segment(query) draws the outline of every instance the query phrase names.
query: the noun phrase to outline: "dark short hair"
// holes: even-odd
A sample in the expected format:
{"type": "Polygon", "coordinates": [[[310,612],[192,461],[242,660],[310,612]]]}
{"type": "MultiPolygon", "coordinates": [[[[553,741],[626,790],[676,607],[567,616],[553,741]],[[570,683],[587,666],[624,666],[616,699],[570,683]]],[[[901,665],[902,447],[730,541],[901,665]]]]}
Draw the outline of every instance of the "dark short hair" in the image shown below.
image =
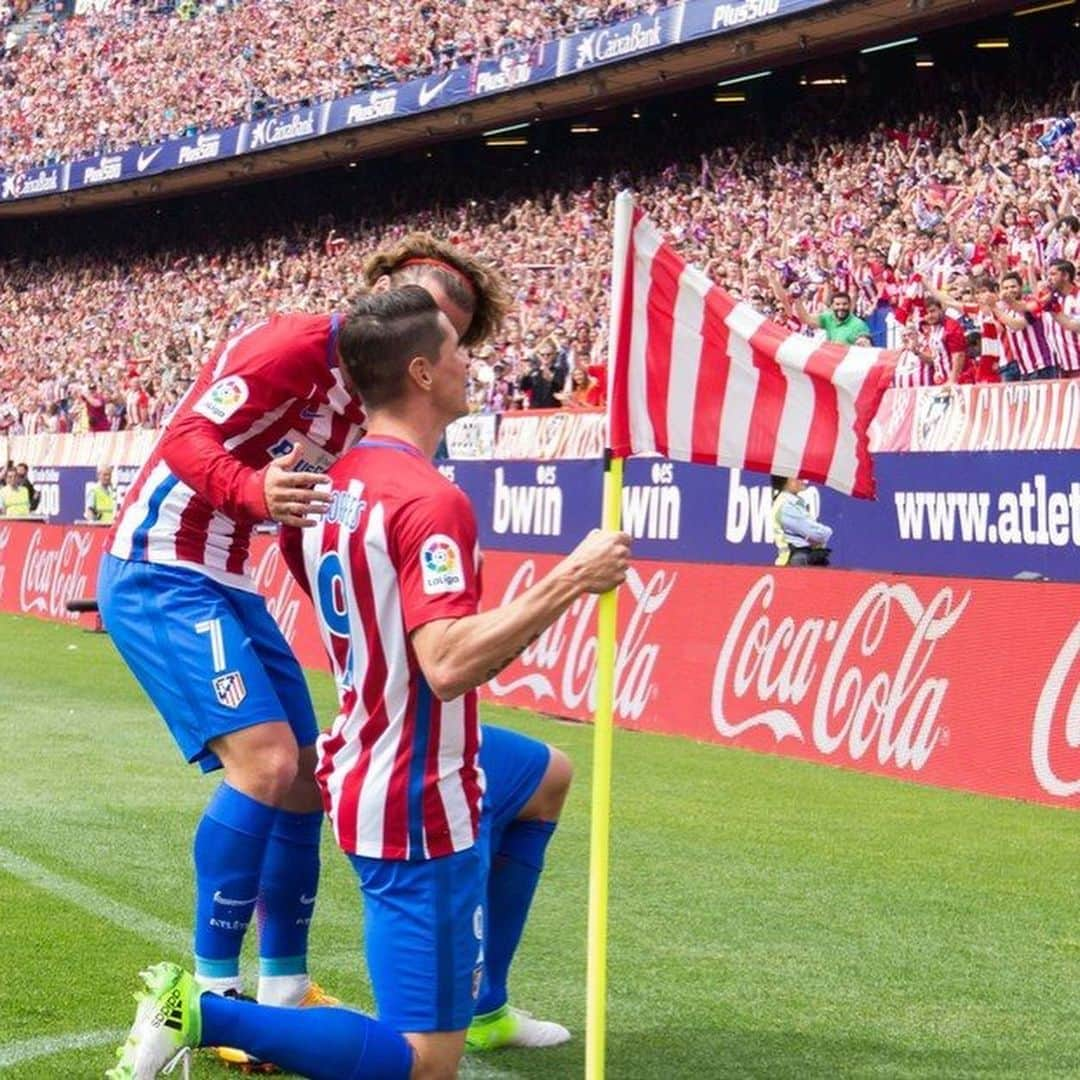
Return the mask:
{"type": "Polygon", "coordinates": [[[447,331],[440,323],[440,309],[429,292],[419,285],[406,285],[399,288],[366,294],[353,305],[340,332],[338,346],[341,361],[354,387],[366,405],[373,408],[381,407],[400,397],[410,361],[418,355],[436,362],[447,331]]]}
{"type": "Polygon", "coordinates": [[[1019,285],[1023,286],[1023,280],[1020,274],[1015,271],[1009,271],[1001,276],[1001,283],[1010,280],[1016,281],[1019,285]]]}
{"type": "Polygon", "coordinates": [[[784,490],[789,478],[781,475],[771,474],[771,484],[774,499],[784,490]]]}
{"type": "Polygon", "coordinates": [[[837,299],[846,299],[850,304],[851,300],[851,295],[846,291],[838,291],[833,293],[829,303],[837,299]]]}
{"type": "Polygon", "coordinates": [[[1074,263],[1066,259],[1060,258],[1052,260],[1050,264],[1051,268],[1063,271],[1068,278],[1070,282],[1074,282],[1076,277],[1076,269],[1074,263]]]}

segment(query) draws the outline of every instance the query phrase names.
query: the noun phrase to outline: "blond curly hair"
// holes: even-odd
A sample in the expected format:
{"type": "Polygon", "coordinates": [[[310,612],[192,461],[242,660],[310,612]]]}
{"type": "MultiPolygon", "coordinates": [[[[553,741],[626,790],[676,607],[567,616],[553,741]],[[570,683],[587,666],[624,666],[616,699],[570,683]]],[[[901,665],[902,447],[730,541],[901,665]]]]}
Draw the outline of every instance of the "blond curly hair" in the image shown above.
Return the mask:
{"type": "Polygon", "coordinates": [[[365,283],[369,288],[386,276],[394,286],[419,282],[423,276],[434,277],[454,303],[465,312],[471,312],[471,321],[461,340],[462,345],[471,347],[482,343],[498,331],[511,305],[510,293],[503,275],[490,264],[426,233],[413,232],[391,246],[375,253],[366,260],[362,271],[365,283]]]}

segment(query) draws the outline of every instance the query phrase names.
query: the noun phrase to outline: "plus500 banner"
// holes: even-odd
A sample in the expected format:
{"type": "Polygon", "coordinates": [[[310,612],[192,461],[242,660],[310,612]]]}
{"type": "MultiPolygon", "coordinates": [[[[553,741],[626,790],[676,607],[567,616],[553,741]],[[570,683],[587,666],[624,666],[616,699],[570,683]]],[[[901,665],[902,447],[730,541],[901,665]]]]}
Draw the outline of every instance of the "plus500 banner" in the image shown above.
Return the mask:
{"type": "MultiPolygon", "coordinates": [[[[873,502],[851,499],[825,488],[810,488],[806,497],[822,520],[833,527],[833,566],[891,571],[1007,578],[1029,572],[1057,580],[1080,581],[1080,453],[1070,451],[1022,453],[913,453],[876,455],[879,498],[873,502]]],[[[635,538],[635,552],[643,558],[714,563],[768,564],[775,558],[771,518],[772,492],[765,476],[653,459],[627,461],[623,499],[623,525],[635,538]]],[[[470,495],[477,510],[484,548],[565,554],[600,520],[602,467],[599,461],[556,462],[456,462],[440,468],[470,495]]]]}
{"type": "MultiPolygon", "coordinates": [[[[221,130],[211,130],[158,144],[22,172],[0,173],[0,201],[48,195],[150,176],[172,169],[209,163],[218,159],[268,149],[356,127],[446,107],[588,71],[599,67],[824,6],[834,0],[687,0],[651,15],[579,32],[570,37],[432,75],[322,103],[289,108],[221,130]]],[[[66,0],[69,10],[107,12],[120,9],[114,0],[66,0]]]]}

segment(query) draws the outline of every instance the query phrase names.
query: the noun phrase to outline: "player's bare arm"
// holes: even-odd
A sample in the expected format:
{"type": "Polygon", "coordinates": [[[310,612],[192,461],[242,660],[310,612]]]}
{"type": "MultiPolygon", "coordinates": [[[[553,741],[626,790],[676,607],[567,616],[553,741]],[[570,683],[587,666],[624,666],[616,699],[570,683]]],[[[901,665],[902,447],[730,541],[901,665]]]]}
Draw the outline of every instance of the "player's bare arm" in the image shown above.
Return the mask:
{"type": "Polygon", "coordinates": [[[629,563],[630,537],[622,532],[594,530],[544,578],[508,605],[460,619],[435,620],[415,629],[411,639],[418,660],[434,695],[448,702],[493,677],[583,594],[601,594],[624,582],[629,563]]]}

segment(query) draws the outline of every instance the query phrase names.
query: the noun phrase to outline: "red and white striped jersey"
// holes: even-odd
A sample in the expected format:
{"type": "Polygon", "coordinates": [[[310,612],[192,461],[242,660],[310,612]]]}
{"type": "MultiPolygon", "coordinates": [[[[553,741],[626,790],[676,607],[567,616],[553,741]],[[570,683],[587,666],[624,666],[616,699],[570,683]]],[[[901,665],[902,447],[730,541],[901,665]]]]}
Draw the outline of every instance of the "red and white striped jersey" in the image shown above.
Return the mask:
{"type": "Polygon", "coordinates": [[[924,386],[931,386],[935,384],[935,364],[924,360],[911,349],[905,349],[900,352],[894,372],[892,386],[900,388],[910,388],[924,386]]]}
{"type": "MultiPolygon", "coordinates": [[[[1071,372],[1080,371],[1080,334],[1059,324],[1048,310],[1043,312],[1044,326],[1054,361],[1062,371],[1071,372]]],[[[1074,288],[1072,292],[1062,297],[1060,311],[1074,320],[1080,319],[1080,290],[1074,288]]]]}
{"type": "Polygon", "coordinates": [[[1044,246],[1042,241],[1036,234],[1027,238],[1016,236],[1010,239],[1007,250],[1009,265],[1013,267],[1029,267],[1041,274],[1044,266],[1044,246]]]}
{"type": "Polygon", "coordinates": [[[946,317],[936,325],[924,323],[920,331],[933,355],[935,381],[946,382],[952,375],[954,353],[966,353],[966,341],[962,326],[954,319],[946,317]]]}
{"type": "Polygon", "coordinates": [[[312,596],[322,641],[329,655],[338,690],[339,714],[319,740],[316,778],[339,845],[349,854],[396,860],[424,860],[471,848],[477,839],[484,779],[478,760],[480,733],[475,690],[446,703],[437,699],[428,686],[410,641],[411,632],[432,620],[470,616],[477,611],[481,587],[476,523],[470,501],[410,444],[375,436],[357,446],[330,469],[333,485],[330,510],[315,528],[282,530],[281,546],[292,572],[312,596]]]}
{"type": "MultiPolygon", "coordinates": [[[[1046,338],[1041,309],[1029,310],[1024,311],[1026,325],[1018,330],[1003,324],[1004,337],[1009,358],[1017,362],[1022,374],[1032,374],[1044,368],[1052,366],[1053,362],[1049,345],[1046,338]]],[[[1021,314],[1014,311],[1010,309],[1010,314],[1021,314]]]]}
{"type": "Polygon", "coordinates": [[[855,314],[864,319],[873,313],[877,305],[880,292],[880,284],[871,265],[865,263],[856,267],[853,262],[844,262],[839,272],[842,276],[843,283],[842,288],[851,295],[855,314]]]}
{"type": "Polygon", "coordinates": [[[264,494],[264,473],[270,462],[300,444],[303,458],[297,468],[323,472],[363,434],[364,415],[361,406],[346,389],[337,363],[337,338],[341,315],[280,315],[240,331],[217,348],[178,407],[126,497],[110,535],[108,551],[118,558],[181,566],[201,573],[225,585],[254,591],[247,569],[251,531],[269,516],[264,494]]]}
{"type": "Polygon", "coordinates": [[[900,386],[929,385],[946,382],[951,377],[953,365],[952,357],[956,352],[966,353],[966,341],[963,328],[957,320],[947,316],[935,325],[925,321],[923,312],[911,306],[903,305],[894,312],[898,322],[917,331],[919,348],[931,353],[931,360],[920,362],[920,367],[917,371],[914,366],[915,354],[907,349],[908,360],[897,364],[902,370],[898,376],[895,372],[893,385],[900,386]]]}
{"type": "Polygon", "coordinates": [[[939,291],[945,289],[954,272],[958,267],[951,248],[948,246],[937,252],[917,253],[913,259],[913,277],[926,282],[934,289],[939,291]]]}
{"type": "Polygon", "coordinates": [[[961,304],[959,310],[978,324],[981,338],[980,351],[980,356],[996,358],[999,362],[1003,356],[1003,349],[1000,326],[992,312],[988,311],[979,304],[961,304]]]}

